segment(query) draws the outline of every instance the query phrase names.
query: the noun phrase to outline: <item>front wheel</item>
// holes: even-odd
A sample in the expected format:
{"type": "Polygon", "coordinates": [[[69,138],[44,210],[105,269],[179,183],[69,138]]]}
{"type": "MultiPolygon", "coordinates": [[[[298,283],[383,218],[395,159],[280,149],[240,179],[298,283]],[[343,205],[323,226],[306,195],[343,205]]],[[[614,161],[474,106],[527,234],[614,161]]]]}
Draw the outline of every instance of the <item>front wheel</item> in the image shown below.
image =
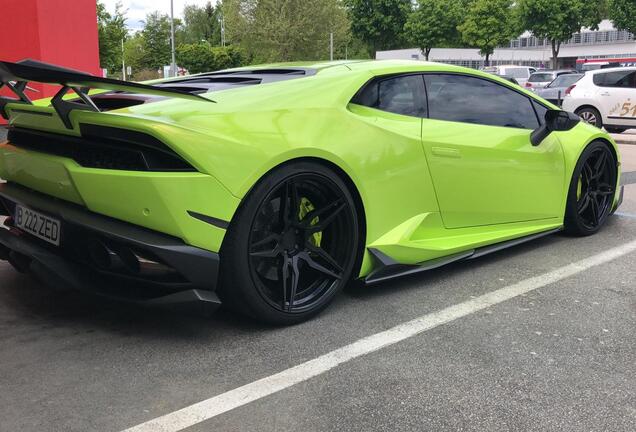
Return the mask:
{"type": "Polygon", "coordinates": [[[569,190],[566,207],[565,224],[565,231],[574,235],[584,236],[596,233],[603,225],[611,213],[614,199],[618,173],[617,164],[614,155],[607,145],[603,142],[595,141],[584,150],[575,168],[569,190]]]}
{"type": "Polygon", "coordinates": [[[248,195],[228,230],[221,253],[221,279],[220,294],[224,302],[237,311],[268,323],[288,325],[304,321],[324,309],[351,278],[357,262],[360,241],[358,216],[353,198],[346,184],[332,171],[321,164],[310,162],[298,162],[281,167],[263,178],[248,195]]]}

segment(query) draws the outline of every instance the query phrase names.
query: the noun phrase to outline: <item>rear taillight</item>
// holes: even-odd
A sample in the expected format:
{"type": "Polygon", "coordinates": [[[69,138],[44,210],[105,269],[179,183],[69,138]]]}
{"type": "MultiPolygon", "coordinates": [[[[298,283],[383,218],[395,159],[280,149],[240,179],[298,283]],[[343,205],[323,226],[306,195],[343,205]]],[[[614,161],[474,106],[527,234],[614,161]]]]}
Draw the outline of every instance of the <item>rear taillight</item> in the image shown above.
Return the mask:
{"type": "Polygon", "coordinates": [[[575,84],[570,86],[566,89],[564,94],[567,96],[568,94],[569,96],[571,92],[576,86],[575,84]]]}
{"type": "Polygon", "coordinates": [[[533,85],[529,82],[526,82],[525,85],[526,88],[531,88],[532,86],[533,85]]]}

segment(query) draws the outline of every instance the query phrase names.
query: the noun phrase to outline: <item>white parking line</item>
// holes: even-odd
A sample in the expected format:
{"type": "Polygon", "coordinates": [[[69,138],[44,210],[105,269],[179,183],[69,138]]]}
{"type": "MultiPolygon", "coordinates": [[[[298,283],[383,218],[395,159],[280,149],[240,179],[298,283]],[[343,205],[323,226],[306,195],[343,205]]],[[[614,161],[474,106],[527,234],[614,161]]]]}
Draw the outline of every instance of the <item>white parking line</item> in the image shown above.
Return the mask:
{"type": "Polygon", "coordinates": [[[636,214],[627,213],[621,212],[615,212],[614,215],[622,217],[631,218],[632,218],[636,219],[636,214]]]}
{"type": "Polygon", "coordinates": [[[344,363],[394,344],[431,329],[561,280],[630,253],[636,251],[636,241],[633,241],[536,277],[530,278],[475,298],[420,317],[387,330],[367,337],[296,366],[197,403],[130,428],[123,432],[174,432],[182,430],[249,403],[265,397],[322,374],[344,363]]]}

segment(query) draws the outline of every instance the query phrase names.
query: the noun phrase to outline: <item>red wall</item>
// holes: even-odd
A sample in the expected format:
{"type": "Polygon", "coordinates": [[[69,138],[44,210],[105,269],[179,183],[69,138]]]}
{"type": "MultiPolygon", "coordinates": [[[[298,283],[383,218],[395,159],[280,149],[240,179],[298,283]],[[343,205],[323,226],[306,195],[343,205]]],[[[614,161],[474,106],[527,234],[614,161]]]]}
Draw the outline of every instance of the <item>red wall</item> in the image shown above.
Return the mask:
{"type": "MultiPolygon", "coordinates": [[[[101,76],[101,70],[99,66],[99,55],[96,10],[96,0],[0,0],[0,60],[13,62],[28,58],[56,64],[101,76]]],[[[27,96],[34,99],[53,95],[56,90],[55,86],[45,86],[38,84],[29,84],[41,93],[27,92],[27,96]]],[[[7,94],[3,88],[3,95],[7,94]]]]}

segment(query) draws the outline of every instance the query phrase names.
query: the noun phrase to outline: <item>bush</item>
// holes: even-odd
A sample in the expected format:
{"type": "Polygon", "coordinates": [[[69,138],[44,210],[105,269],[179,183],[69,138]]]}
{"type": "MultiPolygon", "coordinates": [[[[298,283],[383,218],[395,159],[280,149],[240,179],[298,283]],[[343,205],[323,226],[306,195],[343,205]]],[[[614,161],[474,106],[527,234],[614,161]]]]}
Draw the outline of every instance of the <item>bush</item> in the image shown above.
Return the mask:
{"type": "Polygon", "coordinates": [[[241,49],[232,46],[226,47],[214,47],[205,42],[194,44],[183,44],[178,47],[176,51],[177,63],[188,70],[192,74],[207,72],[241,66],[248,63],[247,57],[241,49]]]}
{"type": "Polygon", "coordinates": [[[131,78],[132,80],[140,82],[143,81],[155,80],[162,77],[157,70],[151,69],[143,69],[139,71],[133,71],[133,74],[131,78]]]}

